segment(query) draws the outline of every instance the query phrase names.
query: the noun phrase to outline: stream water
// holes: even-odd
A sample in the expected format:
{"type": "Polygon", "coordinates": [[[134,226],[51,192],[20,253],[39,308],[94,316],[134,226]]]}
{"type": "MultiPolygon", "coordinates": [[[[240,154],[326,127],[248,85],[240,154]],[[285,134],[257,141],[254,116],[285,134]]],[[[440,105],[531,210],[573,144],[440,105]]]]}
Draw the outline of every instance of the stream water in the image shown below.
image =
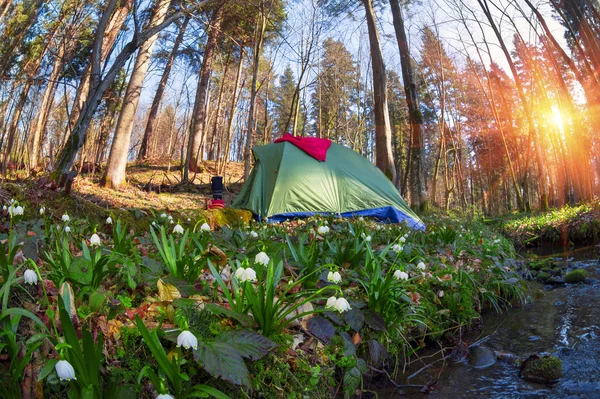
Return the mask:
{"type": "MultiPolygon", "coordinates": [[[[456,361],[438,362],[422,371],[410,380],[398,381],[403,384],[426,384],[430,381],[437,380],[436,384],[432,386],[428,394],[417,393],[413,390],[390,389],[378,391],[378,398],[410,397],[415,398],[570,398],[600,399],[600,283],[600,262],[592,246],[569,252],[555,253],[546,250],[544,254],[566,263],[569,269],[584,268],[592,280],[590,284],[568,285],[556,288],[529,281],[529,296],[537,296],[524,306],[504,314],[486,313],[483,318],[483,329],[478,350],[482,353],[456,361]],[[550,353],[559,357],[563,363],[563,377],[554,386],[527,382],[519,377],[519,367],[509,362],[496,360],[495,351],[508,353],[524,359],[532,354],[550,353]]],[[[416,370],[433,359],[429,359],[420,365],[415,365],[416,370]]]]}

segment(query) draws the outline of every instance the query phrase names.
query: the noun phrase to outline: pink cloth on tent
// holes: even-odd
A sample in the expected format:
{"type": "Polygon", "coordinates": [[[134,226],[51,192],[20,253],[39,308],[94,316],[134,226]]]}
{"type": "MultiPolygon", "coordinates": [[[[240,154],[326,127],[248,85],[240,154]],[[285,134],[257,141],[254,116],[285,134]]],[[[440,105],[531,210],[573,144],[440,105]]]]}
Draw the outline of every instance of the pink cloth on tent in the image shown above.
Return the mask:
{"type": "Polygon", "coordinates": [[[284,136],[274,141],[276,143],[284,142],[286,141],[291,143],[309,155],[317,160],[325,162],[326,160],[327,151],[331,145],[331,140],[311,137],[297,137],[287,133],[284,136]]]}

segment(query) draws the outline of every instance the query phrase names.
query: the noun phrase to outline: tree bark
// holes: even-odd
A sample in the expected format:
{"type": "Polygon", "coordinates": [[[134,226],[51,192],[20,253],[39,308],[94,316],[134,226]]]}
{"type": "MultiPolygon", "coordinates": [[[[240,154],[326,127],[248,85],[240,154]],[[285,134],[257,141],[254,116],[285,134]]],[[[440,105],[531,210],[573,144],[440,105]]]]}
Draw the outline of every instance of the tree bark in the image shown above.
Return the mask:
{"type": "Polygon", "coordinates": [[[387,79],[381,46],[376,23],[372,0],[362,0],[365,9],[368,31],[372,66],[374,97],[375,138],[376,165],[392,182],[396,183],[396,171],[393,159],[391,140],[391,131],[389,113],[387,101],[387,79]]]}
{"type": "Polygon", "coordinates": [[[414,73],[404,23],[404,19],[400,5],[398,0],[390,0],[394,27],[398,44],[401,61],[402,74],[409,115],[410,135],[411,148],[410,149],[410,180],[411,200],[413,208],[420,211],[427,211],[429,204],[427,198],[427,190],[425,178],[424,155],[425,151],[422,126],[423,122],[423,118],[420,110],[414,73]]]}
{"type": "Polygon", "coordinates": [[[173,48],[167,60],[151,106],[143,137],[137,157],[138,161],[146,159],[149,154],[149,144],[152,137],[154,127],[162,99],[174,61],[176,57],[183,39],[189,20],[189,16],[186,16],[179,30],[179,32],[173,44],[173,48]]]}
{"type": "Polygon", "coordinates": [[[249,102],[249,112],[246,139],[244,149],[244,180],[248,179],[250,173],[251,157],[251,149],[255,132],[255,113],[256,99],[258,91],[258,74],[260,59],[262,51],[262,46],[265,34],[267,19],[262,10],[259,13],[259,21],[256,26],[254,39],[255,43],[253,51],[253,68],[251,92],[249,102]]]}
{"type": "Polygon", "coordinates": [[[212,71],[212,64],[217,43],[222,34],[221,26],[224,12],[224,2],[220,2],[214,12],[209,25],[208,32],[208,36],[204,52],[202,65],[199,73],[198,84],[192,117],[186,160],[183,181],[188,183],[189,177],[189,171],[195,171],[199,170],[203,155],[201,149],[204,139],[206,119],[207,119],[207,100],[209,81],[212,71]]]}
{"type": "MultiPolygon", "coordinates": [[[[105,173],[100,185],[111,188],[118,188],[125,180],[127,160],[135,116],[145,77],[150,63],[154,45],[158,36],[158,32],[141,44],[127,88],[124,100],[115,131],[105,173]]],[[[162,23],[165,17],[171,0],[157,0],[148,26],[155,26],[162,23]]]]}

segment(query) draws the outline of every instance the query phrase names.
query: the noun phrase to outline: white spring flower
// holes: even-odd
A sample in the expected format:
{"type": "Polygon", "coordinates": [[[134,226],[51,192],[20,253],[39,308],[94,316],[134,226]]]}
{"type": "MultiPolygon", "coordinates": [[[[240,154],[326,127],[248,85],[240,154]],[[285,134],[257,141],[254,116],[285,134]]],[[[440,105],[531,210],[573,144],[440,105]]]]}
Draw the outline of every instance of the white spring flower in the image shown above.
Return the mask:
{"type": "Polygon", "coordinates": [[[441,290],[437,292],[437,296],[441,298],[442,297],[444,296],[444,292],[445,291],[441,290]]]}
{"type": "Polygon", "coordinates": [[[342,280],[342,278],[339,272],[331,272],[331,270],[328,274],[327,279],[329,282],[337,283],[336,284],[341,282],[342,280]]]}
{"type": "Polygon", "coordinates": [[[401,236],[399,240],[401,243],[405,243],[406,242],[406,238],[403,236],[402,237],[401,236]]]}
{"type": "MultiPolygon", "coordinates": [[[[16,206],[18,207],[14,207],[12,211],[11,216],[16,216],[25,214],[24,213],[24,208],[21,206],[16,206]]],[[[9,214],[10,212],[10,207],[9,209],[9,214]]]]}
{"type": "Polygon", "coordinates": [[[55,370],[60,381],[64,380],[68,381],[72,380],[76,380],[75,373],[73,366],[69,362],[65,360],[59,360],[55,366],[55,370]]]}
{"type": "Polygon", "coordinates": [[[399,270],[396,270],[393,275],[394,278],[398,280],[408,280],[409,277],[407,273],[403,271],[399,270]]]}
{"type": "Polygon", "coordinates": [[[164,213],[163,212],[160,216],[160,218],[165,219],[163,218],[167,218],[167,215],[164,213]]]}
{"type": "Polygon", "coordinates": [[[69,218],[68,213],[67,215],[66,213],[62,215],[62,218],[61,218],[63,222],[69,222],[70,220],[70,216],[69,218]]]}
{"type": "Polygon", "coordinates": [[[174,221],[172,220],[169,221],[170,224],[174,224],[174,221]]]}
{"type": "Polygon", "coordinates": [[[152,223],[152,226],[156,227],[156,223],[154,220],[152,223]]]}
{"type": "Polygon", "coordinates": [[[7,211],[7,209],[8,209],[6,205],[5,205],[2,207],[3,211],[7,211]]]}
{"type": "Polygon", "coordinates": [[[330,296],[332,297],[328,298],[327,302],[325,307],[328,308],[333,308],[335,305],[337,301],[337,298],[334,296],[330,296]]]}
{"type": "Polygon", "coordinates": [[[381,228],[381,226],[379,225],[375,225],[375,229],[379,231],[381,228]]]}
{"type": "Polygon", "coordinates": [[[345,298],[341,297],[337,299],[335,304],[334,307],[338,312],[342,313],[346,311],[351,310],[350,304],[349,303],[345,298]]]}
{"type": "Polygon", "coordinates": [[[112,224],[113,222],[112,218],[109,216],[108,218],[107,216],[106,223],[107,224],[112,224]]]}
{"type": "Polygon", "coordinates": [[[211,228],[209,224],[205,222],[205,223],[202,224],[200,228],[201,231],[211,231],[211,228]]]}
{"type": "Polygon", "coordinates": [[[64,232],[69,233],[71,230],[72,229],[68,226],[65,226],[64,228],[64,232]]]}
{"type": "Polygon", "coordinates": [[[264,252],[259,252],[255,257],[255,263],[257,263],[265,265],[265,266],[269,264],[270,259],[268,255],[264,252]]]}
{"type": "Polygon", "coordinates": [[[187,218],[187,222],[190,222],[192,220],[189,218],[187,218]]]}
{"type": "Polygon", "coordinates": [[[156,396],[156,399],[175,399],[172,395],[168,394],[160,394],[156,396]]]}
{"type": "Polygon", "coordinates": [[[258,237],[258,233],[254,231],[252,231],[251,230],[250,235],[252,238],[256,238],[258,237]]]}
{"type": "Polygon", "coordinates": [[[198,347],[198,340],[194,334],[193,334],[189,331],[185,330],[180,333],[177,338],[177,347],[181,347],[182,346],[186,349],[192,348],[196,350],[198,347]]]}
{"type": "Polygon", "coordinates": [[[367,242],[371,242],[372,238],[370,235],[366,235],[365,233],[362,233],[361,237],[367,242]]]}
{"type": "Polygon", "coordinates": [[[37,273],[33,270],[29,269],[24,272],[24,279],[25,283],[33,285],[38,283],[38,278],[37,273]]]}
{"type": "Polygon", "coordinates": [[[403,246],[399,244],[394,244],[391,249],[396,252],[401,252],[403,250],[403,246]]]}
{"type": "Polygon", "coordinates": [[[90,245],[93,246],[97,246],[101,245],[101,240],[98,234],[94,233],[90,238],[90,245]]]}
{"type": "Polygon", "coordinates": [[[183,234],[184,232],[184,231],[183,227],[179,224],[177,224],[173,229],[173,233],[183,234]]]}
{"type": "Polygon", "coordinates": [[[417,265],[417,268],[420,270],[425,270],[426,268],[426,267],[425,263],[421,262],[420,261],[417,265]]]}
{"type": "Polygon", "coordinates": [[[39,210],[39,214],[42,215],[44,215],[45,211],[45,208],[43,207],[42,206],[39,210]]]}
{"type": "Polygon", "coordinates": [[[256,281],[256,272],[251,268],[245,268],[241,267],[236,270],[236,271],[234,275],[240,282],[252,281],[256,281]]]}
{"type": "Polygon", "coordinates": [[[317,230],[319,234],[324,235],[328,233],[330,229],[328,226],[319,226],[317,230]]]}
{"type": "Polygon", "coordinates": [[[362,222],[363,220],[364,222],[364,216],[363,218],[362,216],[357,219],[362,222]]]}

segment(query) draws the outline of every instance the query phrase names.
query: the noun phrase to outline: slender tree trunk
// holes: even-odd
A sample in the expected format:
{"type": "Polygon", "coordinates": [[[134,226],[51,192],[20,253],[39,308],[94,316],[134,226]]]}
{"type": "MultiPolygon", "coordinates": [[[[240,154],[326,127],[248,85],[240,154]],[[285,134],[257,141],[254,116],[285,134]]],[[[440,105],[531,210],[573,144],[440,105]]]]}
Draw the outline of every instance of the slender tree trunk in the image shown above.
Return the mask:
{"type": "Polygon", "coordinates": [[[66,43],[60,45],[59,52],[56,57],[52,67],[52,70],[45,89],[33,133],[30,160],[30,169],[36,169],[38,165],[40,146],[43,134],[45,131],[48,118],[53,102],[57,81],[62,71],[63,59],[64,56],[66,43]]]}
{"type": "Polygon", "coordinates": [[[150,140],[151,140],[162,98],[164,94],[171,70],[186,30],[189,20],[189,15],[184,19],[174,43],[166,63],[153,100],[149,113],[143,137],[137,157],[138,161],[148,158],[150,140]]]}
{"type": "Polygon", "coordinates": [[[396,183],[396,172],[393,158],[391,142],[391,131],[389,113],[387,99],[387,78],[385,68],[372,0],[362,0],[365,9],[369,38],[372,67],[374,97],[375,141],[376,165],[392,182],[396,183]]]}
{"type": "Polygon", "coordinates": [[[529,142],[533,141],[535,146],[540,188],[540,208],[542,211],[548,209],[548,197],[546,177],[546,172],[541,151],[537,130],[534,124],[531,107],[526,97],[520,77],[506,45],[498,28],[493,19],[486,0],[477,0],[477,1],[489,22],[494,32],[507,61],[513,75],[519,96],[525,111],[529,129],[529,142]]]}
{"type": "MultiPolygon", "coordinates": [[[[114,61],[103,78],[101,73],[102,59],[102,44],[109,18],[116,6],[118,0],[110,0],[106,10],[103,15],[96,31],[91,59],[90,89],[87,98],[64,147],[58,157],[52,176],[55,181],[60,181],[61,177],[70,170],[77,155],[85,140],[88,128],[95,112],[105,92],[113,82],[117,74],[136,50],[142,44],[181,16],[181,13],[175,13],[167,18],[162,23],[135,34],[132,40],[123,47],[119,54],[114,57],[114,61]]],[[[204,6],[207,1],[201,1],[196,7],[204,6]]]]}
{"type": "MultiPolygon", "coordinates": [[[[130,1],[125,1],[120,3],[110,17],[104,33],[101,48],[101,53],[100,62],[104,63],[111,52],[114,44],[130,11],[130,1]]],[[[92,65],[90,61],[83,72],[76,92],[75,97],[69,118],[69,132],[73,130],[75,124],[84,105],[87,100],[90,90],[90,84],[92,65]]]]}
{"type": "Polygon", "coordinates": [[[233,124],[239,98],[239,87],[242,75],[242,71],[244,60],[244,43],[240,43],[240,55],[234,87],[228,122],[226,132],[226,140],[223,159],[218,169],[219,175],[222,175],[229,159],[230,149],[233,132],[233,124]]]}
{"type": "Polygon", "coordinates": [[[260,59],[262,51],[262,46],[266,29],[266,15],[261,11],[258,16],[259,20],[255,30],[255,41],[253,59],[253,68],[252,83],[250,97],[249,113],[246,139],[244,149],[244,180],[247,180],[250,173],[251,155],[251,149],[255,132],[255,113],[256,99],[258,91],[258,75],[260,59]]]}
{"type": "Polygon", "coordinates": [[[221,2],[215,10],[211,19],[209,26],[208,36],[204,52],[202,65],[199,73],[198,84],[195,100],[190,130],[190,138],[188,144],[186,163],[183,181],[188,182],[189,178],[188,171],[198,171],[200,167],[203,156],[201,149],[204,139],[207,114],[209,80],[212,72],[212,64],[218,41],[222,34],[221,25],[223,20],[224,10],[223,2],[221,2]]]}
{"type": "MultiPolygon", "coordinates": [[[[124,100],[115,131],[105,173],[101,182],[102,186],[113,188],[117,188],[124,183],[126,175],[126,169],[128,153],[137,107],[143,86],[143,82],[150,64],[152,54],[154,45],[158,37],[158,32],[140,45],[132,73],[126,91],[124,100]]],[[[171,0],[157,0],[148,26],[155,26],[162,23],[165,17],[171,0]]]]}
{"type": "Polygon", "coordinates": [[[427,188],[425,179],[424,152],[425,152],[422,126],[423,122],[423,118],[419,106],[419,102],[417,96],[417,90],[406,33],[403,14],[398,0],[390,0],[394,26],[400,54],[402,74],[409,115],[410,133],[410,157],[411,185],[410,183],[412,207],[420,211],[426,211],[429,206],[427,198],[427,188]]]}

